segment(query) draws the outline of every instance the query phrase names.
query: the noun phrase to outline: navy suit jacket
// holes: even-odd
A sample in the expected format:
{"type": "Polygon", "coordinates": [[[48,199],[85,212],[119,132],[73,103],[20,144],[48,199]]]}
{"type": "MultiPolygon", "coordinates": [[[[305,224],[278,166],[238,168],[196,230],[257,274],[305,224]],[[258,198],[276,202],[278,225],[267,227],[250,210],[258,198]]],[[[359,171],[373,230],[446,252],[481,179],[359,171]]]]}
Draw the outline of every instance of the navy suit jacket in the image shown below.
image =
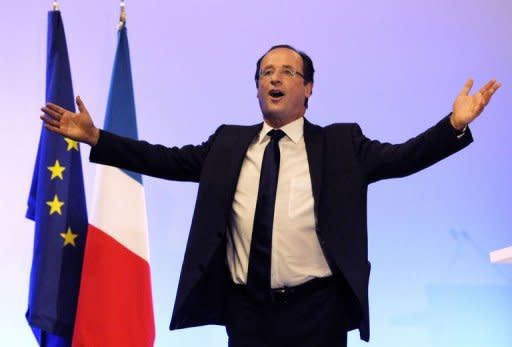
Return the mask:
{"type": "MultiPolygon", "coordinates": [[[[325,256],[333,272],[341,277],[346,285],[344,289],[349,329],[359,328],[361,339],[369,341],[368,283],[370,271],[367,250],[367,187],[371,183],[382,179],[409,175],[433,164],[468,145],[473,139],[468,129],[460,139],[450,124],[449,117],[445,117],[437,124],[426,131],[402,144],[394,145],[371,140],[365,137],[357,124],[335,124],[323,127],[312,124],[306,120],[304,124],[304,135],[314,198],[314,207],[317,220],[316,232],[325,256]]],[[[182,267],[170,329],[176,329],[208,324],[225,324],[224,309],[230,278],[226,263],[226,238],[233,199],[243,159],[249,145],[262,127],[262,123],[250,126],[223,125],[202,145],[170,148],[125,138],[102,131],[98,143],[91,149],[90,160],[96,162],[171,180],[199,182],[199,187],[195,209],[182,267]]]]}

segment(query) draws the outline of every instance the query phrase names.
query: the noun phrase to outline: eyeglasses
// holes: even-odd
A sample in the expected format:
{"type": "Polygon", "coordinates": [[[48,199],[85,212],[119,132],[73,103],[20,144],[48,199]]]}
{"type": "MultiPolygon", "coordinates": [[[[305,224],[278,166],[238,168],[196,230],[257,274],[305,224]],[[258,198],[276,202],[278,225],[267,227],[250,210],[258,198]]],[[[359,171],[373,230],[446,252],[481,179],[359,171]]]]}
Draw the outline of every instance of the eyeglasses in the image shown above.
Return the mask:
{"type": "MultiPolygon", "coordinates": [[[[277,75],[282,78],[285,79],[290,79],[296,76],[297,75],[303,78],[304,80],[304,75],[301,73],[291,68],[285,67],[282,68],[278,70],[277,71],[277,75]]],[[[262,79],[268,79],[272,77],[276,71],[274,68],[267,68],[259,71],[259,77],[262,79]]]]}

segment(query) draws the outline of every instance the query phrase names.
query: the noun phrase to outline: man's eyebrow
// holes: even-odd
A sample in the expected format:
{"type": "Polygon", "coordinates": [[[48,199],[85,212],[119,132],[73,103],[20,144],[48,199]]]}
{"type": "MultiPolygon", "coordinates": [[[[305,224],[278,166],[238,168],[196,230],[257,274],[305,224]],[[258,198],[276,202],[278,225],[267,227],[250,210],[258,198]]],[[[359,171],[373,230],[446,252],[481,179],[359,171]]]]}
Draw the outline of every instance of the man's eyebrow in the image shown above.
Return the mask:
{"type": "MultiPolygon", "coordinates": [[[[296,68],[288,64],[284,64],[286,65],[282,65],[281,68],[287,68],[294,69],[296,68]]],[[[274,68],[276,67],[272,64],[264,66],[261,68],[264,69],[274,68]]]]}

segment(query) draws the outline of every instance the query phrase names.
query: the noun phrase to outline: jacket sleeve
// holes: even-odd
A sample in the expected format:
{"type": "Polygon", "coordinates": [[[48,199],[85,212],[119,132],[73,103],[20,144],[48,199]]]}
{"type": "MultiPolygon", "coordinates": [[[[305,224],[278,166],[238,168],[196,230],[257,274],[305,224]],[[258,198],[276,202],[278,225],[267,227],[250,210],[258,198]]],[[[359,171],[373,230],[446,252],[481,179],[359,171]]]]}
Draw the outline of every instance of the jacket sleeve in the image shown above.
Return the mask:
{"type": "Polygon", "coordinates": [[[470,144],[473,140],[469,127],[463,136],[458,137],[447,116],[435,125],[419,135],[401,144],[394,144],[384,143],[366,138],[358,125],[354,125],[352,132],[355,150],[365,173],[369,184],[382,179],[407,176],[432,165],[437,162],[460,150],[470,144]]]}
{"type": "Polygon", "coordinates": [[[91,148],[90,156],[89,158],[91,162],[112,166],[136,172],[147,175],[171,180],[184,181],[199,182],[203,165],[216,135],[222,127],[221,125],[214,134],[209,137],[207,141],[199,145],[188,145],[181,147],[168,147],[161,145],[157,145],[116,135],[107,131],[101,130],[99,139],[97,144],[91,148]]]}

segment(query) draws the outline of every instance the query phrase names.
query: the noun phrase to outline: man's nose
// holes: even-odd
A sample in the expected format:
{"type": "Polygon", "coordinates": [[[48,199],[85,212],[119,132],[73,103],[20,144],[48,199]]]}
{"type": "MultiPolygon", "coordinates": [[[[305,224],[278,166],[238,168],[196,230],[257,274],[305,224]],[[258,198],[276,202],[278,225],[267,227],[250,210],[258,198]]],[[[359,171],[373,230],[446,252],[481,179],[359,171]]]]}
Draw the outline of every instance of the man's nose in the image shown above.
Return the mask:
{"type": "Polygon", "coordinates": [[[278,85],[282,83],[280,77],[279,79],[278,74],[274,74],[272,77],[271,81],[270,81],[272,85],[278,85]]]}

